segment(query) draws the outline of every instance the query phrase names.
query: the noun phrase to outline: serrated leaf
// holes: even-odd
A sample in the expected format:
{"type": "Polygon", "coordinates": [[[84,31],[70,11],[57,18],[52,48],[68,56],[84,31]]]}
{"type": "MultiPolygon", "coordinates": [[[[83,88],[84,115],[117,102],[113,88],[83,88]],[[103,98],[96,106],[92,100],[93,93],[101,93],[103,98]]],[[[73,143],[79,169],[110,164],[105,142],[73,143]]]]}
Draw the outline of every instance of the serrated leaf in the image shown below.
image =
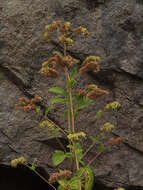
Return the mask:
{"type": "Polygon", "coordinates": [[[57,190],[65,190],[65,188],[64,187],[60,185],[57,190]]]}
{"type": "Polygon", "coordinates": [[[65,101],[63,98],[52,98],[51,100],[51,104],[57,103],[61,103],[65,101]]]}
{"type": "Polygon", "coordinates": [[[97,119],[101,117],[103,113],[102,109],[101,111],[100,109],[96,114],[95,118],[97,119]]]}
{"type": "Polygon", "coordinates": [[[49,91],[50,92],[56,93],[59,94],[64,94],[65,93],[64,89],[57,87],[52,87],[54,88],[50,88],[49,91]]]}
{"type": "Polygon", "coordinates": [[[53,158],[53,163],[55,166],[59,165],[63,160],[64,162],[64,160],[66,157],[65,153],[62,151],[58,150],[57,149],[53,155],[52,160],[53,158]]]}

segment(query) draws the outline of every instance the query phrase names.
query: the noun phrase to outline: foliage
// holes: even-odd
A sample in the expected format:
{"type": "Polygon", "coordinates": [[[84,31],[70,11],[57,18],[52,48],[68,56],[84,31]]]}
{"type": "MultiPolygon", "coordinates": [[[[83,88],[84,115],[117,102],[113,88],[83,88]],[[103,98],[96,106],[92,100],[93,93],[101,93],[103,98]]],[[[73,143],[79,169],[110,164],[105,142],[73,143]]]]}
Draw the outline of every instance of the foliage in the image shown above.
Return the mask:
{"type": "MultiPolygon", "coordinates": [[[[90,166],[95,159],[106,149],[106,146],[111,145],[118,144],[123,138],[113,139],[109,140],[106,145],[102,142],[107,132],[112,131],[115,127],[108,122],[99,128],[102,132],[96,136],[89,136],[83,131],[78,131],[75,125],[75,121],[77,118],[79,111],[90,105],[95,100],[100,97],[108,94],[108,92],[99,88],[96,84],[92,84],[88,85],[83,89],[75,89],[75,85],[77,82],[77,78],[79,73],[81,74],[85,72],[91,71],[95,73],[99,71],[100,58],[95,56],[88,56],[83,62],[79,70],[73,68],[73,66],[79,63],[79,60],[74,59],[73,57],[67,54],[67,47],[73,46],[74,42],[73,37],[76,35],[81,35],[84,37],[88,37],[89,33],[87,29],[83,27],[72,28],[71,23],[67,22],[62,23],[58,21],[54,21],[53,23],[45,27],[44,39],[46,42],[50,42],[52,37],[53,32],[58,35],[54,35],[54,40],[56,40],[59,45],[63,46],[63,52],[54,51],[53,56],[43,63],[40,72],[41,74],[51,78],[56,78],[61,76],[57,68],[60,67],[62,68],[65,74],[65,84],[66,88],[64,89],[60,87],[53,87],[49,89],[50,94],[55,94],[56,97],[52,98],[50,102],[51,104],[45,111],[44,115],[41,114],[40,106],[36,104],[41,103],[42,99],[38,96],[30,100],[26,98],[21,98],[18,103],[16,107],[23,107],[25,111],[30,110],[34,110],[38,114],[43,115],[43,120],[40,124],[41,128],[45,127],[49,130],[51,135],[56,135],[57,132],[62,132],[66,137],[69,143],[63,150],[56,150],[52,158],[54,167],[62,163],[65,159],[69,159],[72,169],[62,170],[56,173],[52,174],[48,180],[44,178],[37,172],[34,164],[30,165],[23,157],[12,161],[11,164],[14,168],[19,164],[23,164],[27,166],[55,189],[54,183],[57,182],[59,185],[57,189],[60,190],[90,190],[93,188],[94,180],[94,173],[90,166]],[[64,104],[66,108],[65,112],[63,116],[67,118],[68,125],[65,129],[61,128],[53,123],[54,122],[48,120],[47,116],[50,110],[52,110],[56,103],[64,104]],[[97,152],[94,158],[87,163],[84,162],[84,158],[94,145],[96,146],[97,152]],[[84,152],[83,147],[83,140],[87,138],[91,139],[92,143],[90,147],[87,148],[86,152],[84,152]]],[[[121,106],[119,103],[115,101],[106,105],[104,110],[99,110],[96,114],[95,119],[102,117],[104,111],[108,111],[113,110],[121,106]]],[[[60,145],[65,146],[60,142],[59,140],[60,145]]]]}

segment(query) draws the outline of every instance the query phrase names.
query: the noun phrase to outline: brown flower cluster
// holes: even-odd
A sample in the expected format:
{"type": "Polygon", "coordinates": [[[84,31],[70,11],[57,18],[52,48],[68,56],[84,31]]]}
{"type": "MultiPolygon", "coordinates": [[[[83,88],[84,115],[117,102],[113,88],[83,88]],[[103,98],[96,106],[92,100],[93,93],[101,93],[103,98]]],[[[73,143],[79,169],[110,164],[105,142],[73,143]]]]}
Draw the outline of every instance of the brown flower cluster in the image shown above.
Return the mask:
{"type": "Polygon", "coordinates": [[[80,69],[80,73],[89,72],[90,71],[97,72],[100,70],[99,67],[100,62],[99,64],[100,58],[99,57],[91,56],[90,56],[86,58],[82,64],[81,68],[80,69]]]}
{"type": "Polygon", "coordinates": [[[38,96],[36,96],[36,97],[31,99],[31,100],[27,98],[23,98],[25,97],[19,99],[18,105],[17,103],[16,106],[17,108],[22,107],[24,107],[24,111],[31,110],[36,110],[36,105],[34,104],[42,101],[42,98],[38,96]]]}
{"type": "Polygon", "coordinates": [[[116,137],[118,138],[113,138],[109,139],[108,143],[106,144],[113,146],[118,145],[116,144],[120,144],[119,143],[124,141],[124,138],[122,137],[116,137]]]}
{"type": "Polygon", "coordinates": [[[96,100],[95,99],[100,97],[104,95],[107,95],[108,93],[108,91],[100,89],[101,88],[96,88],[92,90],[87,94],[87,97],[92,100],[96,100]]]}
{"type": "Polygon", "coordinates": [[[55,56],[48,59],[48,61],[45,61],[42,65],[42,69],[41,67],[40,73],[48,77],[55,78],[59,76],[59,72],[54,68],[57,66],[64,67],[68,67],[68,68],[72,66],[77,63],[77,60],[68,55],[67,56],[63,56],[59,54],[56,54],[55,56]]]}
{"type": "Polygon", "coordinates": [[[40,71],[40,73],[48,77],[55,78],[57,78],[59,76],[59,72],[56,70],[52,68],[42,68],[40,71]]]}
{"type": "Polygon", "coordinates": [[[62,171],[58,172],[60,173],[53,173],[48,180],[49,183],[51,184],[56,182],[61,179],[65,178],[69,178],[72,174],[73,173],[69,170],[64,170],[62,171]]]}
{"type": "Polygon", "coordinates": [[[85,96],[90,99],[92,100],[96,100],[95,99],[104,95],[108,94],[108,91],[104,90],[101,89],[96,86],[98,85],[92,84],[89,85],[85,87],[87,88],[83,89],[85,90],[77,89],[72,92],[75,94],[77,94],[81,96],[85,96]]]}

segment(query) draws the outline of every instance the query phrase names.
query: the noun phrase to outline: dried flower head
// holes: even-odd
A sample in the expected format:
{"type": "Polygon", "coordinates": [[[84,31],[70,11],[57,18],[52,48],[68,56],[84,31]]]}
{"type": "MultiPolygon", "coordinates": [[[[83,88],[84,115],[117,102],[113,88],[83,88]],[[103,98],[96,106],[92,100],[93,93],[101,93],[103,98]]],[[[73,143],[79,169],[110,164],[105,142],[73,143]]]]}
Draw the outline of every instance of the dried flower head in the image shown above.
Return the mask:
{"type": "Polygon", "coordinates": [[[64,170],[62,171],[58,172],[60,173],[53,173],[48,180],[49,183],[51,184],[56,182],[61,179],[65,179],[70,177],[72,174],[73,173],[69,170],[64,170]]]}
{"type": "Polygon", "coordinates": [[[52,68],[42,68],[40,71],[40,73],[48,77],[55,78],[57,78],[59,76],[59,72],[56,70],[52,68]]]}
{"type": "Polygon", "coordinates": [[[103,90],[99,88],[94,88],[96,89],[91,90],[87,95],[88,98],[92,100],[96,100],[95,99],[100,97],[104,95],[107,95],[108,93],[108,91],[103,90]]]}
{"type": "Polygon", "coordinates": [[[121,106],[119,102],[115,101],[111,103],[110,103],[105,106],[104,110],[107,111],[113,110],[120,107],[121,106]]]}
{"type": "Polygon", "coordinates": [[[23,165],[27,164],[27,160],[23,157],[22,157],[15,159],[11,161],[11,167],[12,167],[16,168],[18,164],[23,164],[23,165]]]}
{"type": "Polygon", "coordinates": [[[122,137],[116,137],[118,138],[114,138],[108,139],[110,140],[106,143],[109,145],[114,146],[118,144],[119,144],[119,143],[124,141],[124,138],[122,137]]]}
{"type": "Polygon", "coordinates": [[[101,131],[110,132],[113,128],[114,130],[115,126],[111,124],[108,122],[104,124],[100,129],[101,131]]]}
{"type": "Polygon", "coordinates": [[[85,96],[86,94],[86,90],[76,89],[73,91],[73,93],[81,96],[85,96]]]}
{"type": "Polygon", "coordinates": [[[78,132],[80,133],[76,133],[70,134],[67,136],[69,140],[74,141],[79,140],[79,138],[86,138],[86,134],[83,132],[78,132]]]}

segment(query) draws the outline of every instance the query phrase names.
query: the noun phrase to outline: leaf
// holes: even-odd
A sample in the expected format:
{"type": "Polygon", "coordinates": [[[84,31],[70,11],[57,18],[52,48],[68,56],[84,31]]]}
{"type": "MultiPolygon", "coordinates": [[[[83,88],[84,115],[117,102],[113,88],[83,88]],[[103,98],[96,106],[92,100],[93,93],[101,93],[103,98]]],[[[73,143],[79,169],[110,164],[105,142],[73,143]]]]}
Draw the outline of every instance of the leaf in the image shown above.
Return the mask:
{"type": "Polygon", "coordinates": [[[92,136],[88,137],[95,143],[99,144],[100,142],[99,138],[96,137],[96,138],[92,136]]]}
{"type": "Polygon", "coordinates": [[[49,131],[51,135],[51,136],[55,136],[59,130],[59,128],[54,128],[56,129],[50,130],[49,131]]]}
{"type": "Polygon", "coordinates": [[[66,158],[73,158],[74,156],[74,154],[69,152],[67,153],[66,154],[66,158]]]}
{"type": "Polygon", "coordinates": [[[62,151],[56,150],[54,154],[53,155],[52,160],[53,158],[53,163],[55,166],[59,165],[63,160],[64,162],[64,160],[66,157],[65,153],[62,151]]]}
{"type": "Polygon", "coordinates": [[[94,175],[92,169],[89,167],[82,167],[77,171],[77,175],[81,178],[83,179],[84,176],[84,182],[85,180],[84,185],[84,190],[92,190],[94,182],[94,175]]]}
{"type": "Polygon", "coordinates": [[[72,177],[68,183],[71,189],[74,190],[79,190],[79,185],[81,185],[81,181],[79,177],[73,177],[73,179],[72,177]]]}
{"type": "Polygon", "coordinates": [[[51,104],[64,102],[65,100],[62,98],[55,98],[51,99],[51,104]]]}
{"type": "Polygon", "coordinates": [[[100,144],[97,148],[98,152],[103,152],[101,151],[105,150],[105,148],[103,144],[100,144]]]}
{"type": "Polygon", "coordinates": [[[71,88],[75,87],[73,86],[78,82],[74,79],[70,79],[68,82],[68,86],[71,88]]]}
{"type": "Polygon", "coordinates": [[[76,77],[78,73],[77,69],[73,69],[71,72],[70,78],[71,80],[76,78],[76,77]]]}
{"type": "Polygon", "coordinates": [[[103,113],[102,110],[99,110],[96,114],[95,118],[97,119],[101,117],[103,113]]]}
{"type": "Polygon", "coordinates": [[[49,92],[53,92],[59,94],[64,94],[65,93],[64,89],[57,87],[52,87],[54,88],[50,88],[49,91],[49,92]]]}

